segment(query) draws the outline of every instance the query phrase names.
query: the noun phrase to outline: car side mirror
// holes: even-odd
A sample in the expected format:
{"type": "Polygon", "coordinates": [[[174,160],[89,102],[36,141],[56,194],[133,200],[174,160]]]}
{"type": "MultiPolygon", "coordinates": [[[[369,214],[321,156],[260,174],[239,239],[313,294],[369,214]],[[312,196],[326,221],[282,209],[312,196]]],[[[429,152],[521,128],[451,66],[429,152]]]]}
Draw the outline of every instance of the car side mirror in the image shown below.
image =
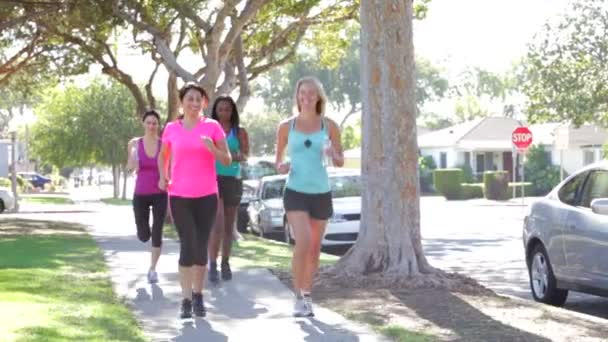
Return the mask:
{"type": "Polygon", "coordinates": [[[592,212],[597,214],[604,215],[608,215],[608,198],[599,198],[591,201],[591,208],[592,212]]]}

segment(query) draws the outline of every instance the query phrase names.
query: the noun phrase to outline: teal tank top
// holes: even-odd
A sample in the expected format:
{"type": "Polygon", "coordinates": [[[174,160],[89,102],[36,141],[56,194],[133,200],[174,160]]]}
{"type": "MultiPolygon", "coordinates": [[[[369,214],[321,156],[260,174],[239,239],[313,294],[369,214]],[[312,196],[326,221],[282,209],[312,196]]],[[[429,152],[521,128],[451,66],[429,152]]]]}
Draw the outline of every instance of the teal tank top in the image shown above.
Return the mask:
{"type": "Polygon", "coordinates": [[[288,176],[286,187],[294,191],[310,194],[320,194],[330,192],[330,185],[327,171],[322,162],[322,151],[324,142],[328,137],[325,120],[322,120],[322,125],[320,130],[309,134],[297,131],[295,128],[295,118],[291,123],[288,135],[287,153],[290,159],[290,170],[288,176]]]}
{"type": "MultiPolygon", "coordinates": [[[[229,166],[225,166],[218,161],[216,161],[216,171],[218,175],[225,176],[240,178],[241,172],[240,162],[234,160],[229,166]]],[[[229,151],[233,155],[240,151],[240,143],[237,134],[236,128],[232,128],[229,133],[226,139],[229,151]]]]}

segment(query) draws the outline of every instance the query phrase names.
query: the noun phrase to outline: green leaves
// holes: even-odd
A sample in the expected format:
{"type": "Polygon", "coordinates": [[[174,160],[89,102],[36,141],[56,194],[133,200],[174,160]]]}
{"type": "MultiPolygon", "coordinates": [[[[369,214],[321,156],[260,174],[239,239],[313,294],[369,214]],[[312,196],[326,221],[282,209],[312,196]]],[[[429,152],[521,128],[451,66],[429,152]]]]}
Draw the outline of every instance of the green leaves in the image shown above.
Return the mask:
{"type": "Polygon", "coordinates": [[[134,114],[135,104],[129,92],[122,86],[115,83],[104,83],[97,80],[83,90],[71,84],[63,89],[56,88],[46,93],[42,103],[34,109],[39,118],[32,130],[32,151],[44,161],[60,168],[67,166],[80,166],[95,163],[106,165],[122,165],[126,159],[126,143],[139,132],[139,121],[134,114]]]}
{"type": "Polygon", "coordinates": [[[579,125],[586,123],[597,123],[608,127],[608,58],[608,13],[607,0],[586,0],[572,3],[570,11],[561,17],[558,23],[548,24],[531,45],[525,60],[524,79],[522,89],[528,97],[527,110],[528,119],[532,122],[555,121],[567,121],[579,125]]]}

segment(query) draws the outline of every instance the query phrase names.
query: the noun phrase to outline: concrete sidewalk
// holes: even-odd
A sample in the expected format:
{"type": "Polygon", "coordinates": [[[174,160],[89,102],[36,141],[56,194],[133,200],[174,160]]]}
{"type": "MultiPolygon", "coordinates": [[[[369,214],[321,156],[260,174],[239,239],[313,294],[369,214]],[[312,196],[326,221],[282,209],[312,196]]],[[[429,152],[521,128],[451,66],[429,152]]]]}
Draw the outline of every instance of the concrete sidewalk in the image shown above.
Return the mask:
{"type": "MultiPolygon", "coordinates": [[[[85,224],[104,252],[108,263],[116,292],[131,307],[147,336],[154,341],[282,341],[386,341],[365,327],[348,321],[343,317],[325,308],[315,307],[315,319],[292,318],[293,293],[266,269],[233,270],[234,279],[215,287],[206,286],[204,293],[208,314],[205,319],[179,320],[178,315],[181,297],[177,273],[179,247],[176,241],[165,238],[162,255],[158,264],[159,284],[147,284],[146,274],[149,263],[148,247],[137,240],[130,206],[108,206],[96,213],[82,213],[60,218],[85,224]]],[[[45,219],[59,219],[51,215],[40,215],[45,219]]]]}

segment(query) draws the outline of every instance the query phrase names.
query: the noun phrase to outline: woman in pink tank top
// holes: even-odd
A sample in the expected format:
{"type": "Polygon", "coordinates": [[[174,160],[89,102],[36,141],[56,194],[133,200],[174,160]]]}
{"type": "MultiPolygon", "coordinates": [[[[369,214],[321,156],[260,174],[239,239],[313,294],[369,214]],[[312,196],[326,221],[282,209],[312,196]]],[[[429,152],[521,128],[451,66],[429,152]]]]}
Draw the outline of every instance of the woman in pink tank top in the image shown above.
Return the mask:
{"type": "Polygon", "coordinates": [[[142,119],[145,132],[144,136],[132,139],[128,145],[128,168],[137,172],[136,184],[132,202],[139,241],[146,242],[151,239],[151,260],[147,275],[149,283],[158,283],[158,276],[156,270],[156,266],[161,253],[162,237],[163,226],[167,210],[167,192],[158,188],[159,175],[157,158],[160,150],[160,140],[158,135],[160,122],[160,116],[156,111],[151,110],[144,113],[142,119]],[[149,223],[150,208],[154,219],[151,227],[149,223]]]}
{"type": "Polygon", "coordinates": [[[217,121],[204,117],[201,113],[208,103],[208,98],[204,89],[198,85],[189,82],[178,92],[184,115],[179,119],[168,124],[163,131],[161,152],[158,161],[158,166],[160,175],[159,188],[168,190],[171,213],[180,241],[179,275],[183,298],[181,308],[181,318],[191,318],[193,311],[196,316],[204,317],[206,313],[202,294],[206,271],[208,238],[216,218],[218,190],[215,161],[229,166],[231,159],[223,130],[217,121]],[[166,161],[171,161],[170,172],[166,169],[166,161]]]}

